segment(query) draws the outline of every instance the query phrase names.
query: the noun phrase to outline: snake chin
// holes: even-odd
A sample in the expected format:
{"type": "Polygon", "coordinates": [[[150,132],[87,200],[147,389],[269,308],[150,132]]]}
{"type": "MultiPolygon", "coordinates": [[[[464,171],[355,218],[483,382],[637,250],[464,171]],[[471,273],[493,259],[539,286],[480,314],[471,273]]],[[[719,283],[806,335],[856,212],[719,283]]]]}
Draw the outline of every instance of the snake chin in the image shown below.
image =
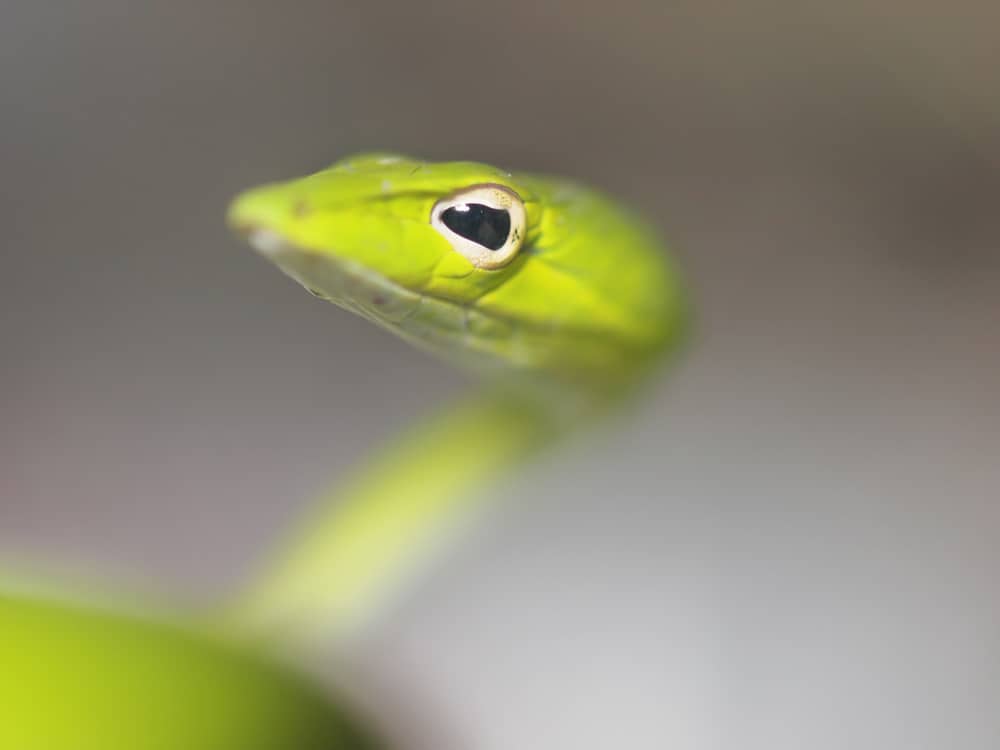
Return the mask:
{"type": "Polygon", "coordinates": [[[270,257],[289,249],[289,245],[281,235],[269,229],[263,228],[254,228],[247,233],[247,239],[250,245],[259,253],[265,256],[270,257]]]}

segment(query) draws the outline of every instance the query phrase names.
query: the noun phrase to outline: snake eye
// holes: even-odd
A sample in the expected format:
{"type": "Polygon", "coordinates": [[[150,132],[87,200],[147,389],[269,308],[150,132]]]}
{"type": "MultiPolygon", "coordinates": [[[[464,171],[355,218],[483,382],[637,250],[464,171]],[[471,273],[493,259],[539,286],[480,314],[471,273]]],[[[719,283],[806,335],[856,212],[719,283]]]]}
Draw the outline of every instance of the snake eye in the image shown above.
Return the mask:
{"type": "Polygon", "coordinates": [[[494,251],[499,250],[505,244],[510,232],[510,215],[506,210],[493,208],[479,203],[461,203],[446,209],[441,213],[441,221],[448,229],[460,236],[494,251]]]}
{"type": "Polygon", "coordinates": [[[453,248],[467,258],[476,268],[489,269],[501,268],[515,257],[523,242],[525,231],[525,211],[523,203],[517,194],[505,187],[498,185],[479,185],[467,188],[437,202],[431,212],[431,225],[452,243],[453,248]]]}

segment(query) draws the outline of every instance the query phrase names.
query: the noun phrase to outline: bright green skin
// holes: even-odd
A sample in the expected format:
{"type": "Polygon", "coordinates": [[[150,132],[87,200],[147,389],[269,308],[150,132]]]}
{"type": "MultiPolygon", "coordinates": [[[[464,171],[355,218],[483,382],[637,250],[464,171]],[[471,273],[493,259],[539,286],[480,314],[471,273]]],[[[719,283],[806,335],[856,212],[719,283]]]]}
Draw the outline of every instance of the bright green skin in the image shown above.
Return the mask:
{"type": "Polygon", "coordinates": [[[234,609],[233,621],[265,632],[330,630],[350,624],[394,581],[401,578],[444,528],[456,523],[483,482],[618,400],[679,341],[686,310],[680,285],[654,233],[634,215],[601,194],[563,179],[509,173],[487,165],[467,162],[429,163],[385,153],[352,157],[312,176],[250,190],[236,199],[228,212],[230,224],[283,270],[317,295],[355,312],[419,346],[484,375],[493,386],[401,440],[329,498],[305,525],[288,553],[234,609]],[[526,203],[527,237],[518,255],[505,268],[478,269],[429,223],[433,204],[459,190],[481,184],[500,184],[514,191],[526,203]]]}
{"type": "Polygon", "coordinates": [[[377,745],[349,714],[342,712],[317,686],[251,651],[187,624],[76,603],[65,597],[0,591],[0,748],[7,750],[241,750],[281,748],[292,750],[373,750],[377,745]]]}
{"type": "Polygon", "coordinates": [[[348,159],[310,177],[248,191],[237,199],[230,210],[230,222],[244,231],[269,231],[284,247],[271,255],[273,261],[315,293],[356,312],[415,343],[478,370],[525,373],[536,380],[603,391],[629,381],[660,354],[677,333],[683,308],[679,286],[653,233],[634,216],[600,194],[565,180],[509,173],[489,166],[468,162],[430,163],[384,155],[366,155],[348,159]],[[429,217],[435,201],[461,188],[495,182],[513,189],[525,203],[528,218],[527,239],[520,253],[508,266],[494,270],[477,269],[431,226],[429,217]]]}

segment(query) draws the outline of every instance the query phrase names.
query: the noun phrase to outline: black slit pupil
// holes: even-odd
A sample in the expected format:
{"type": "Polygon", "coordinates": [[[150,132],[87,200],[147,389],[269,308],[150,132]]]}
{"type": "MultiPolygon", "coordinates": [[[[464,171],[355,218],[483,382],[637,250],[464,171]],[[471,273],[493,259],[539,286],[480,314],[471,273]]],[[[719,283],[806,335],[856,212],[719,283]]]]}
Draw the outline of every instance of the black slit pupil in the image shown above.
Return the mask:
{"type": "Polygon", "coordinates": [[[506,243],[510,230],[510,215],[506,210],[493,208],[482,204],[470,203],[453,206],[445,210],[441,215],[441,220],[450,230],[467,239],[494,251],[499,250],[506,243]]]}

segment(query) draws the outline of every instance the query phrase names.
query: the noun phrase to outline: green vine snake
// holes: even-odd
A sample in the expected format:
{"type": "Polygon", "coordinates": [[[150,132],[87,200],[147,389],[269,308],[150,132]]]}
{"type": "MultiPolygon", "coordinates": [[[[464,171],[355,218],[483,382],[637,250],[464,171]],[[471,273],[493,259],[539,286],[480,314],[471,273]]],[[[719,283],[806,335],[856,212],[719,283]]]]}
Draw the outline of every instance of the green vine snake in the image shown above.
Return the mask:
{"type": "Polygon", "coordinates": [[[688,314],[682,286],[654,233],[635,215],[601,194],[566,180],[506,172],[477,162],[430,163],[388,154],[369,154],[346,159],[315,175],[247,191],[232,203],[228,220],[258,251],[309,290],[480,376],[482,389],[407,432],[324,499],[263,574],[225,608],[206,619],[138,611],[0,585],[0,746],[30,750],[149,750],[284,747],[373,748],[381,745],[365,723],[298,672],[274,665],[257,641],[276,640],[282,645],[355,628],[443,534],[469,515],[483,486],[521,461],[621,404],[681,340],[688,314]]]}
{"type": "Polygon", "coordinates": [[[298,637],[329,633],[358,623],[444,532],[466,517],[482,484],[550,443],[622,402],[682,338],[687,308],[683,287],[656,234],[633,213],[602,194],[568,180],[511,172],[474,162],[426,162],[384,152],[350,157],[310,176],[251,189],[234,199],[228,221],[257,251],[313,293],[481,377],[483,389],[404,435],[323,501],[265,573],[231,606],[231,620],[252,631],[298,637]]]}

